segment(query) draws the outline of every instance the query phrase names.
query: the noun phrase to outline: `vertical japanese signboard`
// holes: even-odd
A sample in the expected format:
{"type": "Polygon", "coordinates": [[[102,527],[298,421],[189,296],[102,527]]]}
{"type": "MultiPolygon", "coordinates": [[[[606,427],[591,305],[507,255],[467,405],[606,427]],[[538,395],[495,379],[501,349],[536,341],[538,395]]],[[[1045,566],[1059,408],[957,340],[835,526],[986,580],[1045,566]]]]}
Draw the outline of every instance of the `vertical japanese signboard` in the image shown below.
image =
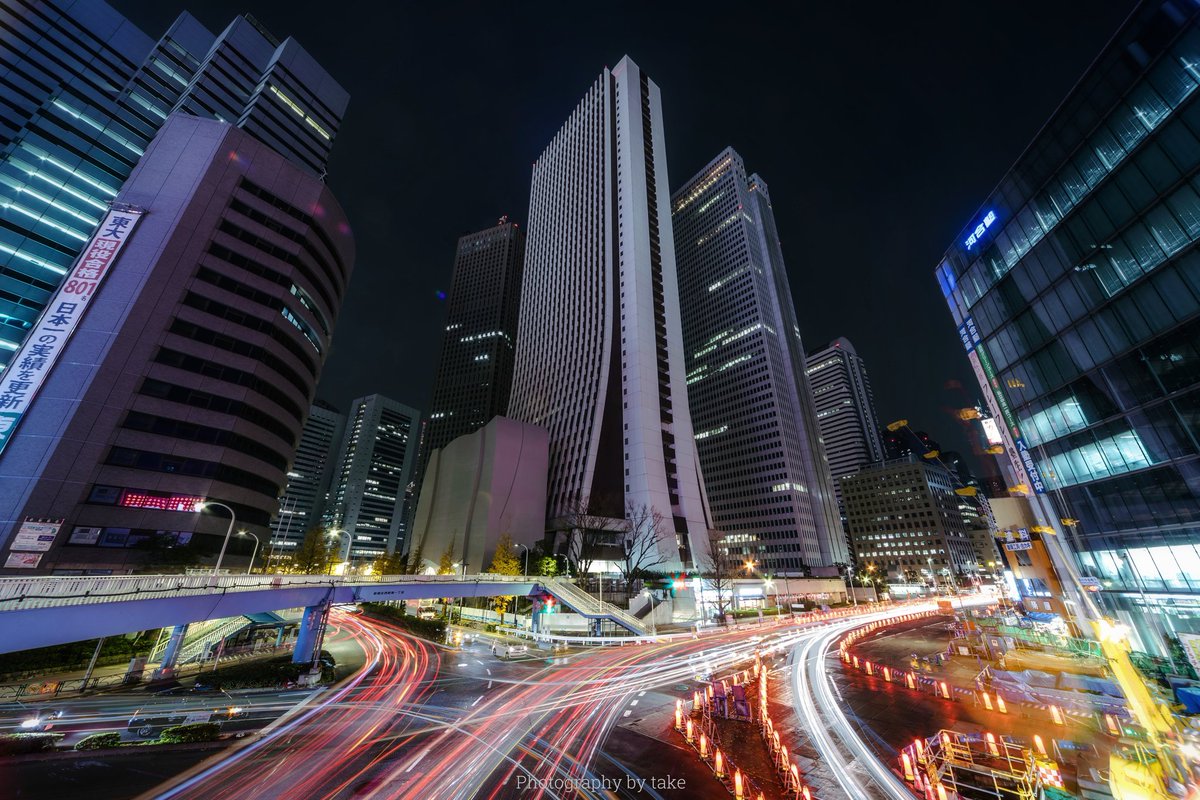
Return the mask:
{"type": "Polygon", "coordinates": [[[1021,433],[1016,416],[1001,385],[1000,380],[989,355],[983,345],[973,318],[968,316],[958,330],[961,339],[980,386],[988,389],[984,397],[994,417],[1004,419],[1003,442],[1014,474],[1020,482],[1029,486],[1038,494],[1045,494],[1045,486],[1040,474],[1040,470],[1021,433]]]}
{"type": "Polygon", "coordinates": [[[140,219],[142,211],[113,209],[108,212],[97,232],[89,242],[46,307],[20,349],[16,351],[0,376],[0,453],[6,445],[82,319],[88,305],[116,260],[125,242],[140,219]]]}

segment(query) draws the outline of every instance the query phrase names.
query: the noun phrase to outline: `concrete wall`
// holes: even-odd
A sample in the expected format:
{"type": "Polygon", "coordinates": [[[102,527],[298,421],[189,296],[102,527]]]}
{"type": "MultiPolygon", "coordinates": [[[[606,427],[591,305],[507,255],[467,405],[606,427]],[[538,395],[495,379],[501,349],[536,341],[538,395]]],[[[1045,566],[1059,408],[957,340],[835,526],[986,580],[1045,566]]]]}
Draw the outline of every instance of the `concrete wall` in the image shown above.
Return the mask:
{"type": "MultiPolygon", "coordinates": [[[[498,416],[480,430],[457,439],[432,454],[424,478],[409,546],[410,557],[419,551],[427,568],[436,568],[443,553],[449,549],[455,562],[466,565],[467,574],[487,570],[501,534],[508,532],[514,542],[531,547],[544,537],[548,460],[548,433],[541,427],[498,416]]],[[[524,561],[525,551],[518,547],[518,557],[524,561]]]]}

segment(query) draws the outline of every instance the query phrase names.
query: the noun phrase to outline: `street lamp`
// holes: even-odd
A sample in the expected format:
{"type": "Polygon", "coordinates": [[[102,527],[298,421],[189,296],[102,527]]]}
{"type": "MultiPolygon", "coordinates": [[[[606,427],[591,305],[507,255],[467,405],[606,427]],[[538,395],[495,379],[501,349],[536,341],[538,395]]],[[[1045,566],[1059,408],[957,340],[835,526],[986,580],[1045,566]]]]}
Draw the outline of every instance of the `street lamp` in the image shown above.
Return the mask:
{"type": "MultiPolygon", "coordinates": [[[[327,534],[331,536],[338,535],[339,545],[338,560],[350,561],[350,549],[353,541],[349,532],[343,529],[331,529],[327,534]],[[346,536],[346,552],[344,560],[341,558],[340,545],[341,536],[346,536]]],[[[329,569],[330,574],[332,573],[333,565],[331,562],[329,569]]]]}
{"type": "Polygon", "coordinates": [[[251,536],[255,541],[255,545],[252,551],[252,555],[250,561],[246,574],[250,575],[252,572],[258,550],[261,544],[259,538],[254,534],[248,531],[243,530],[238,533],[239,536],[251,536]]]}
{"type": "Polygon", "coordinates": [[[528,546],[518,543],[517,546],[522,548],[525,550],[524,563],[524,568],[523,577],[528,577],[528,563],[530,552],[528,546]]]}
{"type": "Polygon", "coordinates": [[[852,565],[847,565],[847,574],[850,581],[850,593],[855,607],[857,607],[857,596],[854,590],[854,570],[852,565]]]}
{"type": "Polygon", "coordinates": [[[937,576],[936,571],[932,568],[933,561],[932,557],[927,558],[927,563],[929,568],[928,571],[931,577],[933,584],[934,593],[937,594],[940,592],[939,586],[937,580],[937,576]]]}
{"type": "Polygon", "coordinates": [[[194,507],[194,511],[198,513],[203,511],[206,507],[214,506],[218,506],[225,509],[230,515],[230,522],[224,538],[222,546],[212,573],[212,577],[216,578],[219,574],[220,567],[231,535],[236,523],[236,518],[234,510],[226,504],[210,500],[203,500],[197,502],[194,507]]]}

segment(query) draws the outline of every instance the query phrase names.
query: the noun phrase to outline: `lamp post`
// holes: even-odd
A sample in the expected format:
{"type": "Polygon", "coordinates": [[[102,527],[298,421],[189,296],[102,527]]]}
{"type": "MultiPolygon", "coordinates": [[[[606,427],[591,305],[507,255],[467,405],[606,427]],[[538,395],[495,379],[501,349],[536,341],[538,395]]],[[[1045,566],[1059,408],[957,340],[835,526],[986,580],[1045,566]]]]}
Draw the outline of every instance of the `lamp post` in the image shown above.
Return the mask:
{"type": "Polygon", "coordinates": [[[927,558],[928,570],[933,583],[934,594],[939,594],[939,589],[936,572],[932,567],[933,559],[931,558],[927,558]]]}
{"type": "MultiPolygon", "coordinates": [[[[349,563],[350,557],[350,549],[352,542],[352,538],[348,531],[341,529],[332,529],[327,533],[331,536],[338,535],[339,548],[338,557],[341,561],[340,542],[343,535],[347,538],[345,561],[349,563]]],[[[329,574],[332,574],[333,565],[331,562],[329,569],[329,574]]]]}
{"type": "Polygon", "coordinates": [[[225,509],[230,515],[230,522],[226,532],[220,552],[212,573],[212,578],[216,578],[219,574],[220,567],[236,522],[236,518],[235,513],[231,507],[223,503],[210,500],[205,500],[196,503],[194,510],[199,513],[203,511],[206,507],[214,506],[218,506],[225,509]]]}
{"type": "Polygon", "coordinates": [[[255,541],[255,545],[252,551],[252,555],[250,561],[246,574],[250,575],[252,572],[258,550],[261,544],[261,542],[256,535],[248,531],[243,530],[238,533],[239,536],[251,536],[255,541]]]}
{"type": "Polygon", "coordinates": [[[517,546],[522,548],[525,550],[524,561],[524,566],[523,577],[528,577],[528,563],[530,552],[528,546],[518,543],[517,546]]]}
{"type": "Polygon", "coordinates": [[[855,573],[852,565],[847,565],[847,574],[850,581],[850,593],[853,600],[853,605],[857,608],[857,596],[854,590],[854,581],[855,573]]]}

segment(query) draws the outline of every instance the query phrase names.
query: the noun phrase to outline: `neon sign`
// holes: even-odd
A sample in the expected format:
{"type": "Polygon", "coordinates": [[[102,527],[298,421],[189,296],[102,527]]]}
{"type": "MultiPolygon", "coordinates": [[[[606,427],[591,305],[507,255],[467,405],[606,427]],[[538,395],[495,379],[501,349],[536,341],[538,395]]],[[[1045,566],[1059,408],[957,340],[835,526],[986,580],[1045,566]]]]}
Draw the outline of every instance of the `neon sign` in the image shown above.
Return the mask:
{"type": "Polygon", "coordinates": [[[994,211],[989,211],[965,242],[965,246],[969,250],[974,246],[984,233],[996,220],[996,215],[994,211]]]}

